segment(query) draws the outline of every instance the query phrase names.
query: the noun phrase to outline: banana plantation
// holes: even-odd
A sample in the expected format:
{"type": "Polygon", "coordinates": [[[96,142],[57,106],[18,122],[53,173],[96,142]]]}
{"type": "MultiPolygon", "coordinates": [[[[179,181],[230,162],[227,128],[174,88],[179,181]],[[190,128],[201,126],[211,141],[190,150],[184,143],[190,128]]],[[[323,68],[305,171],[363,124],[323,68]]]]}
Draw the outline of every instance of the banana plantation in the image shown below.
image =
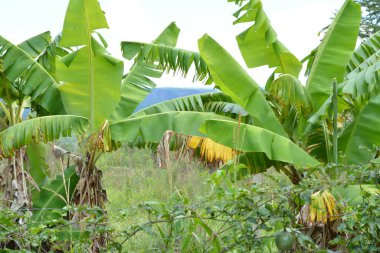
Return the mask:
{"type": "Polygon", "coordinates": [[[97,0],[69,0],[60,34],[43,32],[17,45],[0,35],[0,252],[380,252],[380,32],[374,28],[366,39],[360,41],[359,36],[363,28],[362,17],[366,15],[360,1],[346,0],[324,30],[320,44],[299,60],[279,39],[265,11],[265,0],[228,0],[236,27],[242,32],[235,37],[243,61],[243,65],[209,34],[196,39],[199,50],[193,51],[176,46],[181,30],[173,21],[157,37],[151,35],[151,42],[120,41],[122,60],[111,55],[102,29],[109,28],[105,14],[97,0]],[[213,91],[163,101],[141,109],[135,110],[156,87],[156,80],[171,72],[177,78],[191,76],[193,80],[215,87],[213,91]],[[258,83],[247,69],[269,66],[271,73],[265,83],[258,83]],[[133,203],[122,201],[143,191],[153,198],[136,197],[133,203]],[[135,175],[141,173],[141,181],[133,185],[135,175]],[[202,173],[202,177],[190,179],[191,173],[202,173]],[[119,160],[136,162],[118,164],[119,160]]]}

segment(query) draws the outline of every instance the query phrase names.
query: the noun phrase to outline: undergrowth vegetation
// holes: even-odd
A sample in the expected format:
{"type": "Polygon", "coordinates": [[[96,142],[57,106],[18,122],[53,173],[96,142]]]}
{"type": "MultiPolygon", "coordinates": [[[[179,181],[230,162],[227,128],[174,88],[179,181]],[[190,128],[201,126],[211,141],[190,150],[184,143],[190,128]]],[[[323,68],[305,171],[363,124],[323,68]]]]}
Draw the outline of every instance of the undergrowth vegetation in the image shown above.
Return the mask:
{"type": "MultiPolygon", "coordinates": [[[[114,153],[103,157],[98,163],[106,166],[104,183],[108,190],[107,214],[93,208],[78,207],[90,216],[78,230],[67,230],[71,222],[65,219],[68,210],[77,208],[69,206],[60,210],[55,210],[55,219],[41,221],[37,225],[27,213],[2,210],[0,216],[0,243],[2,247],[17,244],[27,252],[47,252],[46,246],[54,242],[54,247],[49,250],[57,252],[63,251],[84,252],[90,248],[94,238],[106,235],[108,239],[107,252],[278,252],[275,241],[276,236],[284,232],[290,235],[293,252],[316,252],[320,246],[313,237],[316,231],[325,236],[333,234],[335,239],[330,241],[329,248],[342,252],[375,252],[380,249],[379,206],[379,193],[375,187],[369,188],[369,184],[379,187],[379,169],[377,165],[363,165],[354,167],[330,166],[304,172],[304,178],[299,185],[295,185],[282,173],[272,170],[261,175],[261,181],[251,177],[234,183],[234,173],[218,170],[211,174],[200,163],[192,161],[173,161],[170,169],[161,169],[154,166],[150,150],[142,150],[123,148],[114,153]],[[340,195],[338,190],[334,191],[339,214],[336,220],[328,216],[331,227],[325,226],[323,222],[306,225],[302,221],[302,211],[308,204],[311,209],[313,202],[312,193],[330,191],[337,188],[346,189],[354,182],[360,186],[361,191],[352,191],[350,195],[340,195]],[[26,224],[20,223],[21,218],[26,224]]],[[[320,249],[318,252],[328,252],[320,249]]]]}

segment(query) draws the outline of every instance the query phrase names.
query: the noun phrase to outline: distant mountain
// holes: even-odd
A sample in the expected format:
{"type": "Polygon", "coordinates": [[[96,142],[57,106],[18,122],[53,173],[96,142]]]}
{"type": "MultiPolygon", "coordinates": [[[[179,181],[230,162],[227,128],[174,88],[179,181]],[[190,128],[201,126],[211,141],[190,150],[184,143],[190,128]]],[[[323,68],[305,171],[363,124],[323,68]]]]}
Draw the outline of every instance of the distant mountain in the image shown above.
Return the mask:
{"type": "Polygon", "coordinates": [[[136,109],[136,111],[140,110],[144,108],[160,102],[184,96],[192,95],[197,94],[213,92],[217,92],[218,90],[217,89],[205,87],[206,88],[175,88],[162,87],[158,88],[155,88],[146,98],[136,109]]]}

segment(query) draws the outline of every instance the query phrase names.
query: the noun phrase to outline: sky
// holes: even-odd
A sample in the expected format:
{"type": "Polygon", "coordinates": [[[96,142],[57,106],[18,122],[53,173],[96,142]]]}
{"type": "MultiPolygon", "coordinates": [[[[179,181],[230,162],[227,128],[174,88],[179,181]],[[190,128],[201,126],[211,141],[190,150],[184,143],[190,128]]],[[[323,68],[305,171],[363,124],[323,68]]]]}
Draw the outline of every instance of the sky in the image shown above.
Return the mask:
{"type": "MultiPolygon", "coordinates": [[[[233,55],[259,84],[263,86],[271,71],[264,66],[253,70],[246,68],[239,51],[234,37],[247,27],[243,25],[233,25],[234,18],[231,14],[236,11],[238,6],[225,0],[99,0],[101,6],[105,13],[110,29],[100,31],[107,41],[112,55],[121,58],[120,47],[120,41],[133,41],[150,42],[170,23],[174,20],[181,31],[177,47],[189,50],[197,51],[197,40],[205,33],[209,34],[233,55]]],[[[335,11],[343,5],[344,0],[262,0],[265,11],[278,35],[278,39],[294,54],[300,59],[304,57],[320,43],[321,37],[317,35],[321,29],[330,23],[335,11]]],[[[59,33],[62,29],[64,17],[69,0],[0,0],[2,11],[0,18],[0,35],[17,44],[28,38],[45,31],[51,31],[53,36],[59,33]]],[[[182,79],[178,76],[174,77],[170,74],[155,82],[160,86],[192,86],[191,78],[182,79]]],[[[126,66],[130,66],[130,62],[126,62],[126,66]]]]}

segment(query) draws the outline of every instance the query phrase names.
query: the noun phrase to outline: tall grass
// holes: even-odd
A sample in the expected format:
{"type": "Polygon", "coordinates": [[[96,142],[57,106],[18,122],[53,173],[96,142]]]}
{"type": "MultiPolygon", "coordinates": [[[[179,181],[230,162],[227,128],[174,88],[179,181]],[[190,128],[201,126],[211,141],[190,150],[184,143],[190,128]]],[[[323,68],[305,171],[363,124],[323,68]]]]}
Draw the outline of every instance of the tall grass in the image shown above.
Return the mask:
{"type": "MultiPolygon", "coordinates": [[[[147,214],[140,209],[134,207],[141,203],[148,201],[152,201],[167,202],[174,191],[179,191],[196,203],[198,196],[202,196],[207,195],[209,188],[205,182],[209,177],[209,171],[200,163],[196,161],[173,161],[169,169],[165,169],[157,168],[154,164],[150,150],[142,150],[126,148],[122,148],[117,151],[112,153],[106,154],[98,161],[98,167],[102,169],[104,174],[103,180],[109,201],[107,208],[111,223],[115,230],[120,231],[125,227],[135,225],[140,225],[148,220],[147,214]],[[124,219],[120,221],[120,213],[124,211],[120,209],[125,209],[128,213],[124,219]]],[[[149,237],[142,232],[128,241],[124,247],[129,252],[145,252],[152,248],[154,244],[151,237],[149,237]]]]}

